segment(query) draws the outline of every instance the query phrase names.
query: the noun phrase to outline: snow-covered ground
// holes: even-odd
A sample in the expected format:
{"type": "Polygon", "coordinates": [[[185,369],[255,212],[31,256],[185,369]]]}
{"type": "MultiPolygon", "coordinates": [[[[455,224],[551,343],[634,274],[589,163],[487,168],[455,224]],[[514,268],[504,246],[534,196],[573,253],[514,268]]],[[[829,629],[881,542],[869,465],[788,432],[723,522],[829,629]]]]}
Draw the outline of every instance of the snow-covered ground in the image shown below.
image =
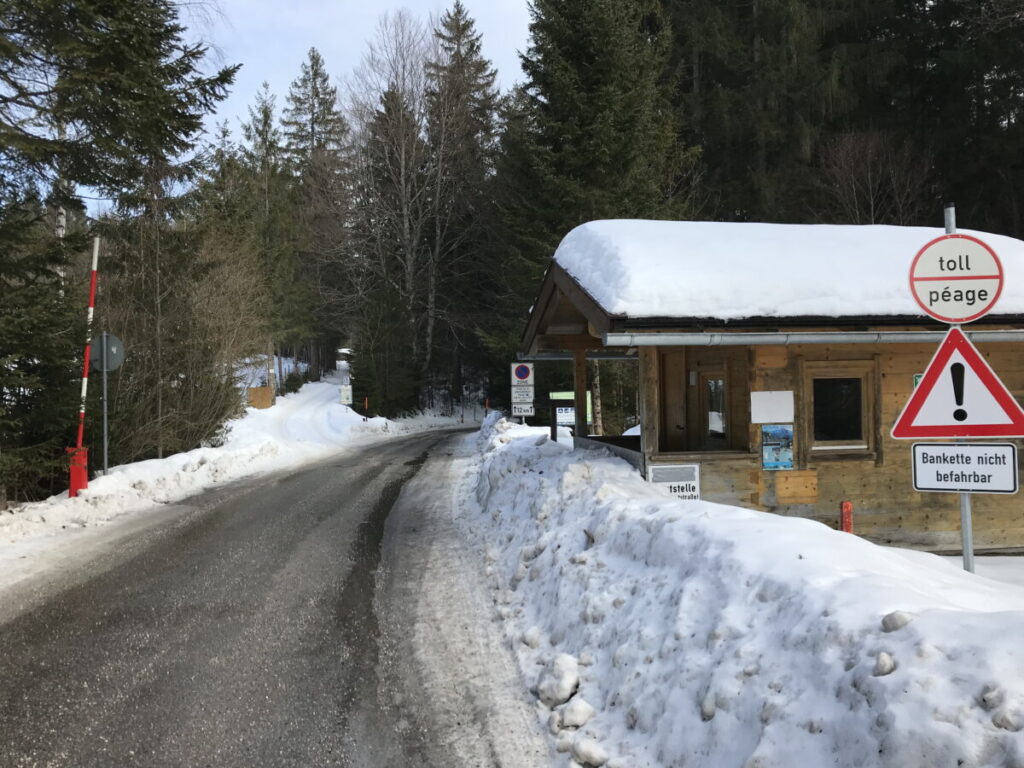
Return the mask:
{"type": "MultiPolygon", "coordinates": [[[[93,479],[77,498],[68,498],[66,492],[41,502],[29,504],[0,513],[0,586],[13,577],[14,571],[7,567],[12,561],[35,557],[51,546],[53,536],[69,536],[83,529],[102,525],[130,513],[153,510],[224,482],[260,473],[285,469],[318,460],[351,445],[427,429],[459,425],[459,419],[426,415],[396,420],[363,417],[340,402],[338,378],[304,385],[299,392],[279,398],[277,404],[266,410],[248,408],[242,417],[229,423],[224,444],[112,468],[107,476],[93,479]]],[[[466,422],[471,424],[472,412],[466,411],[466,422]]]]}
{"type": "Polygon", "coordinates": [[[881,547],[816,523],[706,502],[683,502],[646,483],[624,462],[548,441],[544,431],[490,419],[478,437],[476,469],[467,476],[460,522],[485,546],[495,603],[542,716],[569,765],[767,768],[874,766],[906,768],[1024,766],[1024,589],[966,573],[939,556],[881,547]]]}

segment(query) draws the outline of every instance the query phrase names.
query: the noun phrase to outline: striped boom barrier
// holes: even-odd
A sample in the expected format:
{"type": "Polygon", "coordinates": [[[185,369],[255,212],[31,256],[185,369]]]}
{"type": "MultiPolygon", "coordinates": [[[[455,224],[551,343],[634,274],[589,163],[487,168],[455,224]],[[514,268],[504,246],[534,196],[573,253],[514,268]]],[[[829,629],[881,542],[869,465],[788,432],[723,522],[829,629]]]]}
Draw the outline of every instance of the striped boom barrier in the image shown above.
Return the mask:
{"type": "Polygon", "coordinates": [[[79,491],[88,488],[87,453],[83,446],[85,417],[90,359],[90,352],[95,303],[99,246],[99,238],[95,236],[93,244],[92,267],[90,277],[89,302],[87,312],[87,331],[84,355],[81,395],[76,444],[75,448],[67,450],[71,455],[69,497],[76,497],[79,491]]]}

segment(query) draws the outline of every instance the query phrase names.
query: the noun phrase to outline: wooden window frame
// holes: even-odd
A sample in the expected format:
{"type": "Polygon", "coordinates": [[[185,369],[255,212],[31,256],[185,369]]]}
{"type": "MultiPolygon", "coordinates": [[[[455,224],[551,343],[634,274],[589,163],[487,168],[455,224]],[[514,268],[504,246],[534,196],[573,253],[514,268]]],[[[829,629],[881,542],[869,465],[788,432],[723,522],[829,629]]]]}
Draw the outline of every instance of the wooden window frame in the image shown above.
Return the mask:
{"type": "Polygon", "coordinates": [[[849,457],[856,458],[876,458],[880,441],[878,408],[879,398],[878,359],[856,360],[801,360],[802,408],[802,427],[800,431],[804,466],[813,460],[849,457]],[[858,377],[861,381],[861,426],[862,440],[859,444],[842,441],[814,441],[814,379],[837,379],[858,377]]]}

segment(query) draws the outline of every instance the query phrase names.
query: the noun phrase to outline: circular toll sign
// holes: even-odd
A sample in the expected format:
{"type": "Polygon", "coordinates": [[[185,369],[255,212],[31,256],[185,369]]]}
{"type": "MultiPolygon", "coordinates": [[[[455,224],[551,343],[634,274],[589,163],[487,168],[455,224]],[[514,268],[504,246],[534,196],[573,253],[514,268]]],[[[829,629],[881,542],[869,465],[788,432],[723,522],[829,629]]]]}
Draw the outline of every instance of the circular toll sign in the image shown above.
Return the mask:
{"type": "Polygon", "coordinates": [[[915,300],[927,314],[941,321],[954,324],[970,322],[987,314],[996,303],[1002,291],[1004,274],[1001,263],[994,251],[978,238],[960,234],[948,234],[931,241],[922,248],[914,258],[910,271],[910,287],[915,300]]]}

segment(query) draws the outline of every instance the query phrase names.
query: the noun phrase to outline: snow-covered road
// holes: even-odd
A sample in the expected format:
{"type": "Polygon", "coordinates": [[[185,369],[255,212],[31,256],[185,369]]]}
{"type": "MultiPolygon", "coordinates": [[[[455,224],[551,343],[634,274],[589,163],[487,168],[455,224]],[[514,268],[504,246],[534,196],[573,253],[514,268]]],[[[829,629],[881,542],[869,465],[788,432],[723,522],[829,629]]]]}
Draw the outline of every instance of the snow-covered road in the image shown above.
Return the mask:
{"type": "Polygon", "coordinates": [[[435,433],[384,441],[290,473],[279,473],[191,498],[160,523],[135,532],[66,571],[60,584],[36,588],[26,600],[6,603],[0,676],[0,765],[159,767],[191,765],[242,766],[423,766],[537,768],[550,765],[548,750],[507,647],[491,620],[482,561],[465,548],[452,524],[451,489],[459,484],[471,459],[451,457],[453,438],[435,433]]]}

